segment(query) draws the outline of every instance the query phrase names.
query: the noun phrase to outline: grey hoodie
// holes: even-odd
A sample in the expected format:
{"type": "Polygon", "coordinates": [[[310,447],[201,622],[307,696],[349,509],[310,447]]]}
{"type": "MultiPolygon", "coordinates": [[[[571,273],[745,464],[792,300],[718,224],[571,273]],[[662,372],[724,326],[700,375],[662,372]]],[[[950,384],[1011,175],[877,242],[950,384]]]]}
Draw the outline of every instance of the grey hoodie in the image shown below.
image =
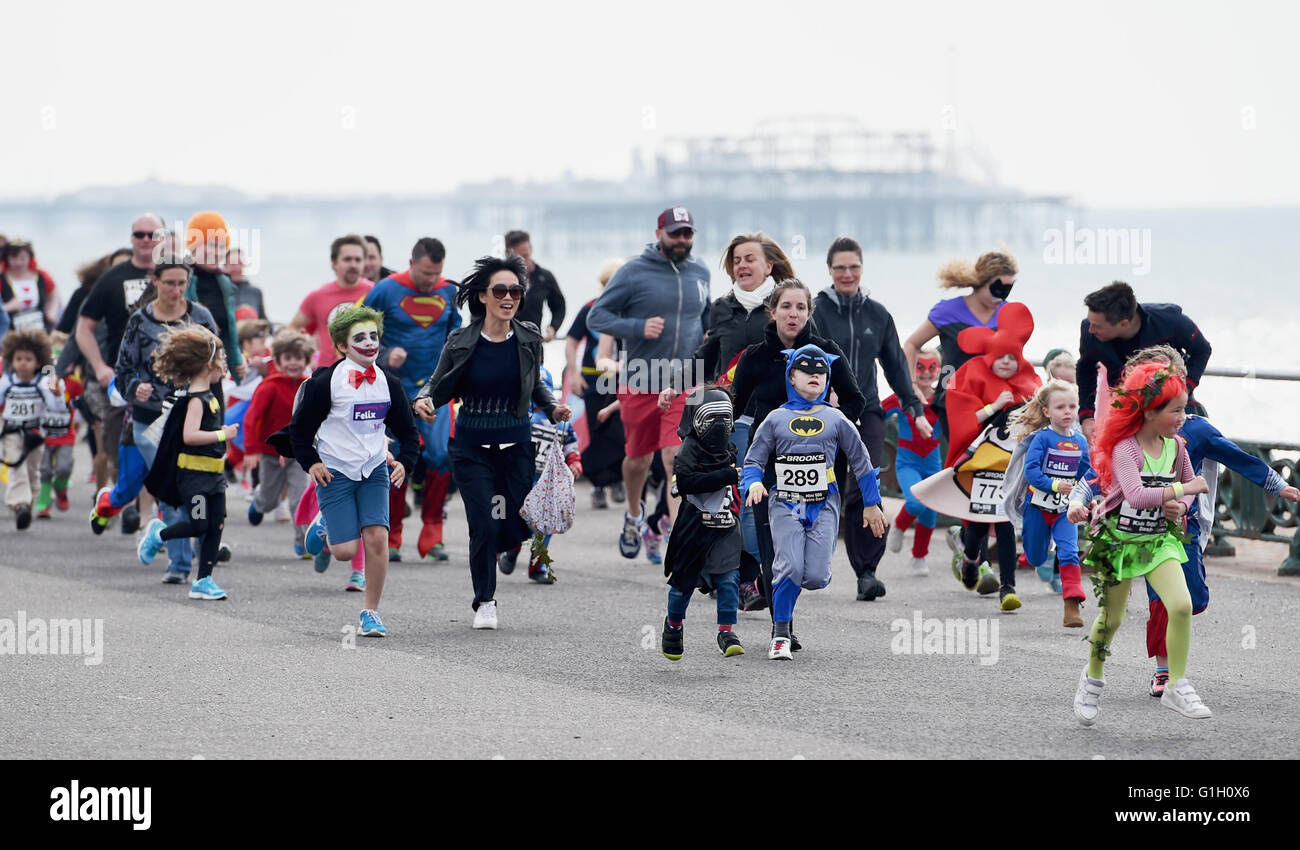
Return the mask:
{"type": "Polygon", "coordinates": [[[681,264],[675,265],[661,253],[656,243],[649,243],[641,255],[628,261],[618,270],[590,309],[587,320],[589,329],[598,333],[607,333],[623,340],[628,361],[667,363],[668,361],[687,362],[691,360],[702,339],[710,306],[710,272],[703,264],[689,257],[681,264]],[[644,332],[646,320],[656,316],[664,318],[665,327],[658,339],[645,339],[644,332]]]}

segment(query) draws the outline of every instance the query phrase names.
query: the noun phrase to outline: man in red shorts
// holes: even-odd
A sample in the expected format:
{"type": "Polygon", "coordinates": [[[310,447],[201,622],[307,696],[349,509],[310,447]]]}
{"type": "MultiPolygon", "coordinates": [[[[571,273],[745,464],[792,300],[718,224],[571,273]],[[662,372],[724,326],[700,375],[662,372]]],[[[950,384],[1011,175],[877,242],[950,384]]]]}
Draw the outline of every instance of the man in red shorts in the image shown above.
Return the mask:
{"type": "MultiPolygon", "coordinates": [[[[656,240],[618,270],[588,313],[588,329],[621,339],[624,351],[618,390],[620,413],[626,436],[626,456],[622,465],[628,505],[618,546],[623,557],[634,558],[640,552],[642,534],[657,547],[664,529],[645,529],[641,494],[654,453],[659,450],[665,470],[671,481],[673,462],[682,440],[676,435],[686,400],[682,392],[703,382],[693,356],[703,336],[709,307],[710,271],[691,257],[696,222],[686,208],[679,206],[666,208],[657,220],[656,240]],[[665,410],[659,406],[660,395],[665,389],[677,392],[665,410]]],[[[677,500],[669,498],[669,523],[676,519],[677,500]]]]}

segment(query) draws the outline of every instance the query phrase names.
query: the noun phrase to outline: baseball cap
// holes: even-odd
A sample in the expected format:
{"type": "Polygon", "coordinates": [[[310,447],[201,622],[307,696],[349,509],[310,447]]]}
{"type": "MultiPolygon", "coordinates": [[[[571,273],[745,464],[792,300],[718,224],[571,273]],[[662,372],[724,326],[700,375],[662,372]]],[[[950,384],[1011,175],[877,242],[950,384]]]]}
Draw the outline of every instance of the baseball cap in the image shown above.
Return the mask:
{"type": "Polygon", "coordinates": [[[689,211],[684,206],[676,206],[665,209],[658,217],[657,226],[669,233],[673,233],[683,229],[695,230],[695,222],[689,211]]]}

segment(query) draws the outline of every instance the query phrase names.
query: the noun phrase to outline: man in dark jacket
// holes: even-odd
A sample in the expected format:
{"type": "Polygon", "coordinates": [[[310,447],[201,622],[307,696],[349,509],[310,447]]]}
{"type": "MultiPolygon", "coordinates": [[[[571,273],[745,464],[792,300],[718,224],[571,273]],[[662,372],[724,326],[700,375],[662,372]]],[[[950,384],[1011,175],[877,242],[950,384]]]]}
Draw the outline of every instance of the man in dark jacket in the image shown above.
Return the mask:
{"type": "MultiPolygon", "coordinates": [[[[877,359],[883,365],[886,378],[906,412],[918,422],[918,431],[929,429],[922,404],[916,396],[911,375],[889,310],[861,290],[862,256],[860,245],[852,238],[842,237],[833,242],[826,256],[833,286],[817,294],[812,319],[817,335],[833,340],[844,352],[866,404],[856,425],[874,463],[879,464],[884,453],[884,414],[877,388],[877,359]]],[[[843,529],[848,556],[858,578],[858,599],[869,601],[885,595],[885,587],[875,574],[885,550],[885,541],[862,527],[863,504],[860,491],[848,473],[843,454],[836,458],[836,474],[843,490],[843,529]]]]}
{"type": "Polygon", "coordinates": [[[1167,344],[1178,350],[1186,362],[1189,396],[1199,383],[1213,349],[1194,321],[1184,315],[1180,306],[1173,304],[1139,304],[1132,289],[1127,283],[1116,281],[1084,297],[1089,317],[1081,323],[1080,355],[1076,369],[1080,401],[1080,423],[1086,439],[1093,440],[1094,419],[1098,363],[1106,365],[1108,385],[1118,386],[1126,359],[1138,350],[1158,344],[1167,344]]]}
{"type": "Polygon", "coordinates": [[[528,273],[528,290],[518,316],[519,320],[536,324],[542,332],[544,342],[549,342],[556,336],[565,316],[565,300],[557,281],[551,272],[533,262],[530,235],[523,230],[514,230],[505,234],[506,251],[523,259],[528,273]],[[550,309],[551,319],[549,323],[542,323],[543,306],[550,309]]]}

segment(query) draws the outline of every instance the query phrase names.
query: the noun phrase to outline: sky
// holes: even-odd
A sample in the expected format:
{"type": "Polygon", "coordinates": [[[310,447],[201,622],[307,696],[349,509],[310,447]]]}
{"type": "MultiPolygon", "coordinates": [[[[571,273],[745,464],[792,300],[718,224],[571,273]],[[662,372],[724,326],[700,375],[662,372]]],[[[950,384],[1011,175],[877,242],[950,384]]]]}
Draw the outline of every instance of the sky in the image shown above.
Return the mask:
{"type": "Polygon", "coordinates": [[[497,178],[546,179],[562,175],[618,178],[628,171],[633,150],[651,151],[663,137],[746,134],[763,118],[843,114],[872,129],[929,131],[940,144],[953,131],[993,155],[1002,184],[1102,208],[1300,204],[1300,170],[1292,164],[1300,143],[1300,52],[1293,49],[1298,7],[1280,3],[943,3],[711,2],[668,4],[571,2],[470,4],[242,2],[148,5],[48,1],[7,6],[3,27],[10,84],[0,116],[0,198],[50,197],[88,185],[122,185],[145,179],[230,186],[253,194],[424,195],[448,191],[463,182],[497,178]]]}

